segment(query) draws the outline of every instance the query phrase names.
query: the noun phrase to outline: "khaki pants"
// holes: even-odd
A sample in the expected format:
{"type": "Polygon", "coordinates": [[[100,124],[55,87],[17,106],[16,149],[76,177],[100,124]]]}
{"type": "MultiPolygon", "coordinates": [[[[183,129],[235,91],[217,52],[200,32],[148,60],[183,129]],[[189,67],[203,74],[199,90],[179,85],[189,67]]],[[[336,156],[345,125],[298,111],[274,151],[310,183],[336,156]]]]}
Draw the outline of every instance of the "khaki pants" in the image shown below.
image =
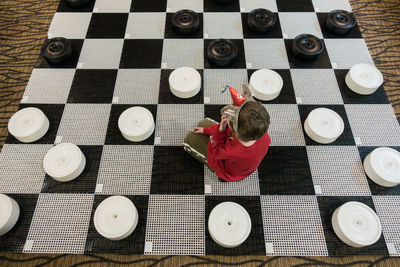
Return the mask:
{"type": "MultiPolygon", "coordinates": [[[[191,132],[188,132],[184,140],[183,146],[185,151],[192,155],[194,158],[198,160],[204,164],[208,167],[207,158],[207,147],[209,140],[209,136],[203,134],[199,134],[191,132]]],[[[217,122],[211,119],[207,118],[206,118],[202,120],[196,125],[199,127],[208,127],[212,125],[217,124],[217,122]]]]}

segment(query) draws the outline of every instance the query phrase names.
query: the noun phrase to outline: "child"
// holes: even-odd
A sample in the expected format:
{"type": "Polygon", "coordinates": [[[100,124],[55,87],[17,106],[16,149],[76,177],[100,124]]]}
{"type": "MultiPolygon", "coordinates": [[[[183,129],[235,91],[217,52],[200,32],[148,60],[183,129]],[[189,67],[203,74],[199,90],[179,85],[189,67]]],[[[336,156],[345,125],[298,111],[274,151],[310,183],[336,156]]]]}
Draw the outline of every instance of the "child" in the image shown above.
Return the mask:
{"type": "Polygon", "coordinates": [[[271,140],[267,132],[269,127],[270,119],[269,115],[263,105],[252,100],[247,86],[243,86],[243,91],[249,95],[246,98],[251,101],[244,102],[246,99],[230,87],[230,91],[234,100],[234,105],[228,105],[221,110],[222,115],[220,124],[212,120],[207,118],[200,121],[198,125],[193,131],[188,133],[183,144],[185,150],[197,159],[207,165],[211,170],[215,171],[216,175],[224,180],[229,182],[241,180],[247,177],[257,169],[268,150],[271,140]],[[244,99],[242,103],[235,103],[240,98],[244,99]]]}

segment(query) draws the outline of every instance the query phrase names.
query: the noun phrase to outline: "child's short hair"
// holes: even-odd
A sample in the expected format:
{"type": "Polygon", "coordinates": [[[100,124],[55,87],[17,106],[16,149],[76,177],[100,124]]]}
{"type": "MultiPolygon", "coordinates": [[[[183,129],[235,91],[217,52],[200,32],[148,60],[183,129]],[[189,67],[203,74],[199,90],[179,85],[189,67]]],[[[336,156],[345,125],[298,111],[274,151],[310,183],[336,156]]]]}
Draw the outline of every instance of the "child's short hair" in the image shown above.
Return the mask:
{"type": "Polygon", "coordinates": [[[241,141],[247,141],[256,140],[262,137],[267,131],[269,127],[270,123],[270,117],[266,109],[260,102],[250,101],[245,103],[241,109],[239,114],[237,134],[241,141]]]}

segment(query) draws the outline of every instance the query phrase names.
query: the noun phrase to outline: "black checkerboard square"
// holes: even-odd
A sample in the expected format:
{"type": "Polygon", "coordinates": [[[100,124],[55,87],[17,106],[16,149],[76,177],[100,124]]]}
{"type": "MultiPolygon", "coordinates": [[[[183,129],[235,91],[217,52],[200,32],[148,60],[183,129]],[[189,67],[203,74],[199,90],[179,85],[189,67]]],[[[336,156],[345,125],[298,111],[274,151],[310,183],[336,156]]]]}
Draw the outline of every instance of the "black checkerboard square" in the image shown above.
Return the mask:
{"type": "Polygon", "coordinates": [[[71,41],[72,54],[71,58],[64,62],[59,64],[56,64],[48,62],[42,55],[39,55],[39,58],[35,66],[35,68],[76,68],[78,63],[79,58],[82,48],[84,40],[78,39],[69,39],[70,43],[71,41]]]}
{"type": "Polygon", "coordinates": [[[153,40],[135,39],[133,40],[125,40],[123,47],[120,64],[120,68],[161,68],[161,59],[163,43],[163,40],[153,40]]]}
{"type": "Polygon", "coordinates": [[[93,69],[77,69],[75,75],[71,89],[68,98],[68,103],[111,103],[113,96],[115,83],[117,76],[117,70],[93,69]]]}
{"type": "Polygon", "coordinates": [[[101,159],[102,152],[103,146],[88,146],[80,145],[79,147],[84,155],[86,159],[86,164],[84,169],[82,173],[75,179],[71,181],[65,182],[59,182],[53,179],[47,174],[43,183],[42,193],[81,193],[94,194],[95,190],[98,173],[99,168],[101,159]]]}
{"type": "Polygon", "coordinates": [[[221,67],[217,66],[209,61],[207,55],[207,51],[209,44],[214,40],[210,39],[206,39],[208,40],[204,40],[204,68],[209,69],[245,69],[246,67],[245,55],[244,50],[244,46],[243,39],[231,39],[237,46],[238,47],[238,51],[236,59],[228,66],[221,67]]]}
{"type": "Polygon", "coordinates": [[[68,3],[67,0],[61,0],[58,7],[56,12],[92,12],[94,7],[95,1],[88,1],[90,2],[86,5],[82,7],[78,8],[71,7],[68,3]]]}
{"type": "Polygon", "coordinates": [[[204,12],[240,12],[240,7],[239,2],[238,0],[232,1],[232,4],[228,5],[218,5],[216,2],[218,1],[210,0],[204,0],[204,12]]]}
{"type": "Polygon", "coordinates": [[[139,195],[131,196],[125,196],[133,202],[138,212],[138,223],[132,234],[122,240],[115,241],[107,239],[98,233],[94,225],[94,215],[97,208],[101,202],[111,195],[95,195],[88,233],[86,241],[85,252],[92,253],[106,253],[131,254],[142,254],[144,250],[146,227],[146,223],[148,203],[148,196],[139,195]]]}
{"type": "Polygon", "coordinates": [[[154,0],[150,1],[132,1],[130,12],[165,12],[166,10],[167,0],[154,0]]]}
{"type": "Polygon", "coordinates": [[[279,13],[280,12],[314,12],[314,8],[313,5],[312,0],[298,0],[294,1],[290,0],[276,0],[277,5],[279,13]]]}
{"type": "Polygon", "coordinates": [[[166,16],[165,31],[164,38],[171,38],[176,39],[183,38],[187,39],[188,38],[203,38],[203,13],[197,13],[199,17],[199,27],[198,31],[195,32],[190,34],[181,34],[173,30],[172,23],[172,18],[174,14],[175,13],[167,13],[166,16]]]}
{"type": "MultiPolygon", "coordinates": [[[[45,135],[40,139],[31,144],[53,144],[56,138],[58,129],[63,113],[65,105],[61,104],[20,104],[19,110],[29,107],[34,107],[40,109],[46,116],[49,120],[50,124],[49,125],[49,129],[45,135]]],[[[10,134],[6,138],[6,143],[11,144],[20,144],[21,142],[19,141],[10,134]]]]}
{"type": "Polygon", "coordinates": [[[282,36],[282,32],[279,18],[278,13],[274,13],[276,17],[276,22],[274,27],[269,31],[265,33],[257,33],[251,30],[248,25],[248,19],[249,13],[242,13],[241,16],[242,20],[242,24],[243,34],[244,38],[252,38],[250,39],[257,38],[283,38],[282,36]]]}
{"type": "MultiPolygon", "coordinates": [[[[143,141],[139,142],[132,142],[124,138],[121,133],[118,126],[118,121],[121,114],[127,109],[138,105],[112,105],[110,115],[105,143],[107,145],[154,145],[154,132],[150,137],[143,141]]],[[[156,123],[157,113],[157,105],[139,105],[149,110],[153,114],[154,123],[156,123]]]]}
{"type": "Polygon", "coordinates": [[[301,146],[294,147],[290,146],[270,146],[268,151],[261,163],[258,169],[259,175],[261,195],[315,195],[311,173],[307,157],[306,148],[301,146]]]}
{"type": "Polygon", "coordinates": [[[350,71],[347,69],[337,69],[334,71],[337,80],[344,104],[388,104],[390,103],[386,95],[383,84],[373,94],[369,95],[361,95],[354,92],[348,87],[345,81],[346,74],[350,71]]]}
{"type": "MultiPolygon", "coordinates": [[[[383,195],[387,196],[390,195],[400,195],[400,186],[388,187],[384,187],[375,183],[375,182],[368,178],[367,178],[370,190],[371,190],[372,195],[383,195]]],[[[362,162],[364,162],[366,156],[378,147],[362,146],[364,147],[358,147],[358,149],[360,156],[362,162]]],[[[389,147],[396,150],[400,152],[400,147],[389,147]]]]}
{"type": "Polygon", "coordinates": [[[203,164],[198,161],[186,152],[184,150],[181,146],[154,146],[154,154],[150,194],[173,194],[177,195],[186,194],[196,195],[200,194],[204,194],[204,175],[203,164]]]}
{"type": "MultiPolygon", "coordinates": [[[[296,104],[296,99],[292,80],[290,72],[290,70],[284,69],[273,69],[282,77],[283,81],[283,85],[282,89],[277,98],[274,99],[269,101],[265,101],[258,99],[255,96],[254,99],[265,104],[296,104]]],[[[249,82],[251,76],[256,70],[252,69],[248,69],[247,72],[248,72],[248,76],[249,82]]]]}
{"type": "Polygon", "coordinates": [[[330,145],[334,146],[341,145],[355,145],[355,141],[352,132],[345,109],[343,105],[298,105],[300,115],[304,134],[307,145],[330,145]],[[342,134],[338,137],[336,141],[328,144],[321,144],[314,141],[308,137],[304,130],[304,123],[309,113],[313,110],[317,108],[323,108],[321,107],[330,109],[336,112],[342,119],[344,123],[344,130],[342,134]]]}
{"type": "Polygon", "coordinates": [[[265,246],[263,225],[260,198],[256,196],[205,196],[205,212],[206,216],[205,220],[206,232],[206,254],[209,255],[265,255],[265,246]],[[239,246],[232,248],[226,248],[219,245],[211,238],[208,229],[208,224],[209,216],[213,208],[219,204],[228,201],[234,202],[244,207],[249,214],[251,221],[251,231],[249,237],[239,246]]]}
{"type": "Polygon", "coordinates": [[[160,87],[158,104],[203,104],[204,100],[204,87],[203,70],[196,70],[200,73],[201,77],[201,87],[199,93],[194,96],[190,98],[180,98],[176,96],[171,92],[169,84],[169,77],[173,70],[167,69],[162,69],[161,72],[160,87]]]}
{"type": "MultiPolygon", "coordinates": [[[[331,62],[325,46],[324,51],[320,54],[319,58],[315,61],[311,61],[309,62],[305,61],[301,61],[295,58],[292,52],[292,47],[294,40],[292,39],[286,39],[285,42],[286,50],[289,62],[290,68],[297,69],[295,68],[300,68],[319,69],[332,68],[331,62]]],[[[324,40],[321,40],[324,44],[325,45],[324,40]]]]}
{"type": "Polygon", "coordinates": [[[91,19],[87,33],[86,38],[94,38],[98,39],[103,38],[112,38],[116,39],[120,38],[124,38],[128,17],[128,13],[93,13],[91,19]]]}
{"type": "Polygon", "coordinates": [[[223,105],[205,105],[204,108],[204,113],[206,118],[209,118],[214,120],[218,122],[220,122],[221,118],[221,109],[225,106],[223,105]]]}
{"type": "Polygon", "coordinates": [[[20,213],[19,218],[17,222],[11,231],[0,237],[0,251],[19,252],[20,254],[23,250],[31,223],[37,201],[39,195],[35,194],[6,194],[11,198],[15,200],[18,204],[20,209],[20,213]]]}
{"type": "Polygon", "coordinates": [[[333,214],[336,209],[345,203],[352,201],[357,201],[365,204],[371,208],[376,212],[375,209],[372,198],[370,197],[354,196],[350,197],[346,196],[335,196],[337,197],[329,196],[330,197],[322,196],[317,196],[321,217],[322,223],[325,235],[329,256],[336,256],[359,255],[388,255],[387,248],[384,239],[383,234],[378,241],[372,245],[360,248],[351,247],[344,243],[338,238],[333,229],[331,220],[333,214]]]}
{"type": "Polygon", "coordinates": [[[323,34],[324,39],[325,38],[338,38],[342,39],[351,38],[362,38],[362,35],[359,27],[357,23],[356,24],[350,32],[344,35],[336,35],[331,32],[326,28],[325,23],[329,13],[317,13],[318,20],[323,34]]]}

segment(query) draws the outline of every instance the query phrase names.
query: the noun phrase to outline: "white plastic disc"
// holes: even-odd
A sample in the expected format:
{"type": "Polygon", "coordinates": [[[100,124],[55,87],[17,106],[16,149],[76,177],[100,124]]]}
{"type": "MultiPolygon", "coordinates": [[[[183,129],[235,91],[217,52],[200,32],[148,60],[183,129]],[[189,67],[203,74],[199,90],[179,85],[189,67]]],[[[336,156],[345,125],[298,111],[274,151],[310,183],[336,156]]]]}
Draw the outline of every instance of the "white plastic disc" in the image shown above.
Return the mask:
{"type": "Polygon", "coordinates": [[[305,131],[310,138],[315,141],[321,143],[325,144],[334,142],[344,131],[344,123],[340,115],[332,110],[325,108],[318,108],[311,111],[308,116],[304,124],[305,131]]]}
{"type": "Polygon", "coordinates": [[[268,69],[261,69],[254,72],[251,76],[250,80],[249,87],[251,91],[255,97],[261,100],[267,101],[275,99],[280,93],[282,89],[283,85],[283,81],[281,76],[276,72],[272,70],[268,69]]]}
{"type": "Polygon", "coordinates": [[[95,212],[94,217],[94,223],[95,227],[99,234],[106,238],[113,240],[119,240],[123,239],[127,237],[133,232],[137,225],[138,221],[138,212],[134,204],[127,198],[123,196],[111,196],[100,203],[95,212]]]}
{"type": "Polygon", "coordinates": [[[176,69],[170,74],[169,79],[169,84],[171,92],[176,96],[180,98],[190,98],[196,95],[200,91],[201,85],[201,76],[197,70],[189,67],[182,67],[177,69],[176,69]]]}
{"type": "Polygon", "coordinates": [[[345,243],[354,247],[362,247],[371,245],[378,241],[381,235],[381,224],[379,219],[375,212],[371,208],[364,204],[359,202],[352,201],[344,204],[336,209],[332,217],[332,222],[333,228],[337,236],[345,243]]]}
{"type": "Polygon", "coordinates": [[[11,134],[17,139],[22,142],[27,143],[33,142],[38,140],[45,135],[49,128],[49,121],[45,114],[41,110],[37,108],[32,107],[28,107],[20,110],[13,115],[9,121],[8,125],[8,129],[11,134]]]}
{"type": "Polygon", "coordinates": [[[3,194],[0,194],[0,236],[4,235],[12,229],[18,220],[20,212],[19,206],[17,202],[13,199],[3,194]]]}
{"type": "Polygon", "coordinates": [[[383,147],[374,149],[364,160],[364,168],[366,173],[368,177],[376,183],[382,186],[389,187],[395,186],[400,184],[400,152],[388,147],[383,147]]]}
{"type": "Polygon", "coordinates": [[[154,130],[154,121],[152,113],[144,107],[133,107],[124,111],[120,116],[118,122],[118,126],[123,136],[128,140],[134,142],[139,142],[144,140],[150,137],[154,130]]]}
{"type": "Polygon", "coordinates": [[[43,166],[46,173],[54,179],[60,182],[66,182],[74,179],[80,175],[84,169],[86,163],[86,159],[84,155],[81,151],[78,146],[70,143],[63,143],[58,145],[57,145],[50,149],[45,156],[43,162],[43,166]]]}
{"type": "Polygon", "coordinates": [[[368,95],[373,93],[382,85],[383,81],[383,76],[381,72],[375,67],[364,63],[360,63],[353,66],[349,71],[346,76],[345,80],[347,85],[350,89],[356,93],[364,95],[368,95]]]}
{"type": "Polygon", "coordinates": [[[221,246],[230,248],[238,246],[244,242],[248,237],[250,233],[251,229],[251,220],[249,215],[247,211],[240,205],[236,203],[232,202],[223,202],[214,207],[209,216],[208,224],[208,228],[210,235],[215,242],[221,246]]]}

